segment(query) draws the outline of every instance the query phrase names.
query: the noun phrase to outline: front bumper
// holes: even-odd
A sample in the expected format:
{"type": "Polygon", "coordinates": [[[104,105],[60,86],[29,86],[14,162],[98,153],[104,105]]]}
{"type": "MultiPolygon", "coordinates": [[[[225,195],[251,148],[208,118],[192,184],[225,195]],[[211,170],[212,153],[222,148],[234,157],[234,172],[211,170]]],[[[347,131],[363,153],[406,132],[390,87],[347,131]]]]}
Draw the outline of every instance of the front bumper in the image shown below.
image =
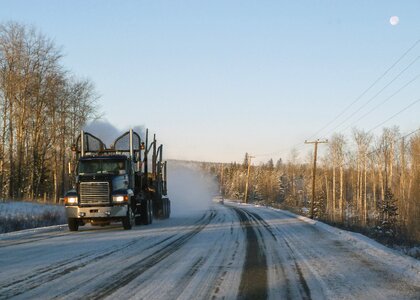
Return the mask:
{"type": "Polygon", "coordinates": [[[86,207],[70,206],[66,206],[66,212],[67,218],[89,219],[120,218],[127,216],[128,205],[120,205],[122,206],[104,207],[86,207]]]}

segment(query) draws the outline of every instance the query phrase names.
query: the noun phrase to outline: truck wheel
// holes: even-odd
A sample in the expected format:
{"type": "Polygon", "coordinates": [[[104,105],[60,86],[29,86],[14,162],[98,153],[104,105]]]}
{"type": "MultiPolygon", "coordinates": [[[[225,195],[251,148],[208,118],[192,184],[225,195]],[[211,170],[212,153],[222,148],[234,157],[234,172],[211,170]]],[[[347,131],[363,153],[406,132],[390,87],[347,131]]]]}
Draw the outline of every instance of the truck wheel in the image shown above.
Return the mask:
{"type": "Polygon", "coordinates": [[[169,218],[170,210],[170,208],[169,199],[165,198],[164,205],[164,217],[165,219],[169,218]]]}
{"type": "Polygon", "coordinates": [[[135,219],[135,225],[139,225],[143,224],[142,219],[142,217],[140,216],[136,216],[135,219]]]}
{"type": "Polygon", "coordinates": [[[152,204],[150,200],[146,200],[142,203],[144,203],[142,206],[142,217],[141,215],[142,223],[145,225],[151,224],[152,222],[153,211],[152,204]]]}
{"type": "Polygon", "coordinates": [[[148,200],[143,200],[141,204],[141,217],[140,215],[141,223],[144,225],[148,225],[149,214],[149,210],[148,205],[149,204],[148,200]]]}
{"type": "Polygon", "coordinates": [[[68,226],[70,231],[78,231],[79,224],[77,219],[75,218],[68,218],[68,226]]]}
{"type": "Polygon", "coordinates": [[[167,217],[167,203],[166,199],[161,200],[163,201],[162,206],[162,219],[166,219],[167,217]]]}
{"type": "Polygon", "coordinates": [[[132,229],[132,228],[134,224],[134,215],[130,205],[128,205],[127,216],[125,217],[124,218],[122,222],[124,230],[128,230],[132,229]]]}
{"type": "Polygon", "coordinates": [[[147,201],[149,202],[148,209],[149,207],[149,223],[147,224],[152,224],[153,222],[153,204],[151,200],[147,201]]]}
{"type": "Polygon", "coordinates": [[[143,224],[143,205],[141,205],[145,202],[138,196],[136,197],[135,214],[135,225],[139,225],[143,224]]]}
{"type": "Polygon", "coordinates": [[[169,198],[164,198],[162,199],[163,213],[162,218],[165,219],[169,218],[170,214],[170,202],[169,198]]]}

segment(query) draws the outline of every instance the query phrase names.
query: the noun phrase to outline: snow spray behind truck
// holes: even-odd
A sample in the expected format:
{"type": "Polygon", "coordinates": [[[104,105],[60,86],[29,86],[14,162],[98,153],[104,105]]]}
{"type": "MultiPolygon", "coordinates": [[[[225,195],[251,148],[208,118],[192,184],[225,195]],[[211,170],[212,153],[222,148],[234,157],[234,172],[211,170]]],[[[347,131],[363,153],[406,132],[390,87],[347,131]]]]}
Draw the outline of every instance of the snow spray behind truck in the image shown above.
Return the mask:
{"type": "Polygon", "coordinates": [[[162,161],[163,151],[163,145],[157,146],[156,134],[149,146],[148,139],[148,130],[146,130],[145,143],[141,140],[140,135],[130,130],[116,139],[109,149],[99,138],[82,131],[72,148],[74,161],[78,162],[72,173],[74,174],[73,189],[67,192],[64,199],[68,224],[70,231],[77,231],[79,227],[89,223],[93,225],[108,225],[112,222],[122,222],[123,228],[127,230],[131,229],[133,225],[146,224],[152,223],[153,218],[170,218],[170,201],[167,195],[167,161],[162,161]],[[151,153],[151,161],[148,160],[151,153]]]}

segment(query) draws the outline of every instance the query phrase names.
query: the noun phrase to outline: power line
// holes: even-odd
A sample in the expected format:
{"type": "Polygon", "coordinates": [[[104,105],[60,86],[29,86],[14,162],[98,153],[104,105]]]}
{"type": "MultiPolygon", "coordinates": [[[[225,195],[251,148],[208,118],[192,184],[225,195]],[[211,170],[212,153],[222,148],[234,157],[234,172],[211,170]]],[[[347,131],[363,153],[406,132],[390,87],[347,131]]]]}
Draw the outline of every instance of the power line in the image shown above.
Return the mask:
{"type": "Polygon", "coordinates": [[[352,102],[346,107],[332,120],[310,137],[311,138],[318,135],[322,131],[327,128],[333,123],[340,117],[350,108],[356,103],[371,89],[383,78],[385,77],[387,73],[395,67],[413,48],[415,48],[420,41],[420,39],[418,39],[415,43],[404,52],[390,67],[381,75],[366,89],[352,102]]]}
{"type": "MultiPolygon", "coordinates": [[[[420,131],[420,128],[419,128],[415,130],[395,140],[395,142],[397,142],[415,133],[420,131]]],[[[377,148],[372,151],[366,154],[366,156],[368,156],[374,153],[379,151],[381,149],[377,148]]]]}
{"type": "MultiPolygon", "coordinates": [[[[317,135],[338,119],[340,117],[350,108],[356,103],[370,90],[394,68],[406,55],[420,43],[420,39],[418,39],[383,73],[366,89],[351,103],[332,120],[310,137],[310,139],[317,135]]],[[[348,120],[368,104],[397,79],[419,59],[420,59],[420,56],[417,56],[412,62],[397,75],[380,90],[376,95],[371,98],[348,117],[331,131],[328,133],[330,134],[337,128],[344,124],[348,120]]],[[[256,157],[263,157],[272,156],[278,154],[285,151],[289,151],[293,149],[300,150],[304,147],[299,143],[287,148],[281,149],[274,152],[258,154],[255,154],[256,157]]],[[[384,100],[382,104],[386,102],[414,81],[420,77],[420,74],[413,79],[398,90],[392,95],[384,100]]],[[[381,104],[375,107],[361,117],[356,122],[363,118],[369,114],[374,110],[380,106],[381,104]]],[[[346,130],[352,125],[348,125],[345,129],[346,130]]],[[[390,118],[391,119],[398,114],[390,118]]],[[[389,119],[385,121],[386,123],[389,119]]]]}
{"type": "Polygon", "coordinates": [[[373,128],[368,131],[368,133],[369,133],[381,126],[398,115],[405,111],[409,108],[416,104],[416,103],[420,102],[420,98],[412,102],[401,110],[390,117],[373,128]]]}
{"type": "Polygon", "coordinates": [[[280,154],[281,152],[290,151],[294,149],[299,150],[304,147],[299,143],[299,144],[297,143],[290,147],[286,147],[273,152],[267,153],[254,154],[255,157],[264,157],[276,155],[280,154]]]}
{"type": "Polygon", "coordinates": [[[405,135],[401,138],[399,139],[405,138],[415,133],[420,131],[420,127],[419,129],[417,129],[405,135]]]}
{"type": "MultiPolygon", "coordinates": [[[[395,140],[395,142],[397,142],[417,132],[420,132],[420,128],[417,129],[395,140]]],[[[365,154],[364,156],[367,157],[381,150],[379,147],[376,147],[375,149],[365,154]]],[[[350,162],[346,162],[344,163],[343,163],[339,166],[348,166],[352,163],[350,162]]]]}
{"type": "Polygon", "coordinates": [[[356,110],[351,114],[335,127],[330,131],[330,134],[350,119],[357,113],[376,98],[378,96],[388,87],[396,80],[417,61],[420,57],[420,56],[417,56],[410,64],[399,73],[381,89],[372,97],[366,102],[363,104],[356,110]]]}
{"type": "Polygon", "coordinates": [[[343,131],[347,130],[347,129],[355,124],[359,121],[364,118],[378,108],[388,101],[400,92],[409,85],[415,81],[420,78],[420,74],[419,74],[416,76],[411,80],[395,92],[380,103],[371,109],[366,113],[360,117],[354,122],[350,125],[346,127],[343,131]]]}

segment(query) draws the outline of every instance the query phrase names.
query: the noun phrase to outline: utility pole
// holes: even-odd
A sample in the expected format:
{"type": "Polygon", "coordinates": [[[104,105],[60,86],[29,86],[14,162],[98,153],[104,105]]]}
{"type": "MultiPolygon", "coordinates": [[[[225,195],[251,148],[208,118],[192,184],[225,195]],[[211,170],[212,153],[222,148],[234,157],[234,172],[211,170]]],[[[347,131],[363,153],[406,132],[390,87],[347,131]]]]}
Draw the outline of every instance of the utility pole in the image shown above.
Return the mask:
{"type": "Polygon", "coordinates": [[[310,214],[310,218],[313,219],[314,217],[314,212],[315,192],[315,186],[316,170],[317,154],[318,144],[321,143],[328,143],[328,140],[322,140],[317,139],[316,141],[306,141],[305,139],[305,144],[314,144],[314,161],[313,166],[312,185],[312,197],[310,214]]]}
{"type": "Polygon", "coordinates": [[[256,157],[248,155],[247,158],[248,165],[247,174],[246,186],[245,191],[244,202],[247,203],[248,203],[247,199],[248,193],[249,177],[250,173],[251,159],[256,157]]]}
{"type": "Polygon", "coordinates": [[[224,182],[223,184],[224,176],[224,166],[222,162],[221,167],[221,174],[220,181],[219,186],[220,184],[220,193],[222,197],[223,200],[224,194],[224,190],[223,186],[224,182]]]}

